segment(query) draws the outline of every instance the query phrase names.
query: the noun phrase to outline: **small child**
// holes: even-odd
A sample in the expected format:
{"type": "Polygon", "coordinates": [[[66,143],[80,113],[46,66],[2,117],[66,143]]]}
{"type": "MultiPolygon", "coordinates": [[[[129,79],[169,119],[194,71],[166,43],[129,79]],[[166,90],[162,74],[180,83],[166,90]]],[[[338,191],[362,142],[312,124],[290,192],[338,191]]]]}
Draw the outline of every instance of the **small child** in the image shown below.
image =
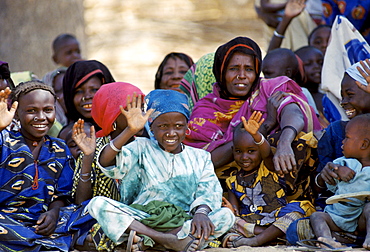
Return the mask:
{"type": "Polygon", "coordinates": [[[309,201],[293,201],[287,204],[284,188],[285,184],[284,179],[276,174],[274,168],[272,151],[268,143],[258,131],[264,120],[261,113],[255,111],[247,122],[242,116],[242,124],[235,128],[233,142],[233,151],[234,159],[240,169],[226,180],[230,202],[233,207],[235,215],[239,216],[236,221],[231,233],[225,236],[223,243],[223,247],[237,247],[245,245],[252,246],[259,246],[283,236],[290,223],[299,218],[310,215],[315,209],[309,201]]]}
{"type": "MultiPolygon", "coordinates": [[[[370,139],[367,137],[370,130],[370,114],[363,114],[355,117],[348,122],[345,132],[345,137],[342,148],[344,156],[333,161],[337,165],[350,167],[355,172],[355,176],[350,181],[337,180],[335,185],[326,184],[329,190],[338,195],[363,191],[370,191],[370,139]]],[[[366,233],[366,237],[362,247],[370,250],[370,205],[366,201],[359,198],[351,198],[351,203],[340,202],[325,206],[324,212],[316,212],[310,217],[311,225],[318,240],[337,248],[342,247],[342,244],[334,240],[330,231],[340,231],[366,233]]],[[[317,178],[317,183],[323,187],[324,180],[320,173],[317,178]]]]}
{"type": "Polygon", "coordinates": [[[81,55],[79,44],[79,43],[75,36],[70,34],[61,34],[55,38],[52,44],[53,55],[52,58],[55,63],[60,66],[68,67],[77,61],[82,60],[81,55]]]}

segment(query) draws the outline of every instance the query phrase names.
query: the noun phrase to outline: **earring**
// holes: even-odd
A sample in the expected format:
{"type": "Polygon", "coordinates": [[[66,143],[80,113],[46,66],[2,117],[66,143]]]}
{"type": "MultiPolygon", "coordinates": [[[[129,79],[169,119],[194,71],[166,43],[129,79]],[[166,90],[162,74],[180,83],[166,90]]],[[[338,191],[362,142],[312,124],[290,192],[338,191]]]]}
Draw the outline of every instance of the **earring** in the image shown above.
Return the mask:
{"type": "Polygon", "coordinates": [[[116,131],[116,122],[114,122],[112,126],[114,131],[115,129],[116,131]]]}
{"type": "Polygon", "coordinates": [[[236,78],[239,80],[240,80],[240,79],[238,74],[236,78]]]}
{"type": "Polygon", "coordinates": [[[33,121],[37,121],[38,119],[38,117],[34,117],[33,120],[33,121]]]}

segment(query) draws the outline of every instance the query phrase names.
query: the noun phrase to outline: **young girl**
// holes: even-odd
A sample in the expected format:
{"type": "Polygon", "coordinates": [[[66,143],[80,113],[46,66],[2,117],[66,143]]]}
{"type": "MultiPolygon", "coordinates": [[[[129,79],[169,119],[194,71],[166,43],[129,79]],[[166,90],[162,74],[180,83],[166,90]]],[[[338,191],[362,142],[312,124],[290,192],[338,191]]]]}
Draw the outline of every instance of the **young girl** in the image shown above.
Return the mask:
{"type": "Polygon", "coordinates": [[[309,215],[315,210],[310,201],[293,201],[288,203],[285,196],[284,187],[285,186],[284,179],[275,173],[274,165],[272,159],[273,156],[269,145],[262,135],[258,131],[264,120],[261,113],[254,111],[248,121],[242,116],[242,124],[235,128],[233,142],[233,153],[234,159],[239,167],[238,171],[227,179],[228,194],[230,202],[234,210],[235,215],[239,216],[236,221],[231,233],[225,236],[223,243],[223,247],[237,247],[245,245],[252,246],[260,246],[277,238],[283,236],[290,223],[299,218],[309,215]]]}
{"type": "MultiPolygon", "coordinates": [[[[345,130],[345,137],[342,148],[344,156],[333,161],[334,164],[348,167],[354,171],[354,176],[348,180],[335,179],[335,184],[327,184],[328,189],[338,195],[350,193],[356,193],[364,191],[370,191],[370,142],[368,136],[370,129],[370,113],[357,116],[349,121],[345,130]]],[[[370,250],[370,205],[364,196],[362,199],[357,198],[348,198],[343,200],[351,199],[350,203],[341,201],[326,206],[323,212],[316,212],[310,217],[311,225],[318,240],[336,248],[344,246],[332,237],[331,231],[342,231],[349,232],[366,233],[366,237],[362,247],[370,250]]],[[[318,178],[318,186],[324,186],[324,179],[319,173],[318,178]]]]}
{"type": "Polygon", "coordinates": [[[117,244],[123,243],[130,231],[127,251],[131,250],[131,245],[133,241],[138,250],[144,250],[155,243],[163,246],[168,249],[179,251],[194,251],[205,246],[202,241],[219,237],[229,229],[234,221],[234,216],[228,208],[221,208],[222,189],[215,174],[210,155],[206,151],[183,145],[189,114],[187,103],[188,99],[185,95],[173,90],[158,89],[151,92],[146,98],[149,102],[147,113],[143,115],[141,108],[142,102],[142,95],[127,98],[127,111],[121,107],[122,113],[127,120],[127,126],[122,132],[103,148],[98,157],[100,168],[107,176],[118,179],[122,179],[121,190],[121,202],[103,197],[94,197],[88,207],[90,214],[97,219],[105,234],[117,244]],[[150,126],[156,140],[139,137],[129,144],[124,146],[137,132],[143,128],[148,118],[150,126]],[[159,223],[159,216],[147,209],[151,204],[160,204],[159,213],[168,208],[178,209],[172,214],[161,216],[167,218],[159,223]],[[135,232],[147,237],[144,241],[135,236],[135,232]],[[128,206],[133,203],[147,212],[128,206]]]}
{"type": "Polygon", "coordinates": [[[9,88],[0,92],[0,162],[1,166],[0,173],[0,211],[1,215],[0,222],[0,251],[39,251],[43,246],[68,252],[72,245],[72,234],[78,235],[73,223],[82,217],[90,223],[79,220],[83,224],[81,232],[91,227],[93,220],[87,214],[85,217],[81,216],[83,208],[76,209],[73,207],[61,208],[71,203],[70,193],[72,186],[72,181],[74,162],[70,152],[64,141],[46,135],[55,120],[55,94],[51,87],[39,81],[30,81],[18,85],[13,94],[13,103],[9,111],[7,107],[7,99],[11,92],[9,88]],[[21,127],[19,132],[9,131],[5,129],[15,116],[20,122],[21,127]]]}

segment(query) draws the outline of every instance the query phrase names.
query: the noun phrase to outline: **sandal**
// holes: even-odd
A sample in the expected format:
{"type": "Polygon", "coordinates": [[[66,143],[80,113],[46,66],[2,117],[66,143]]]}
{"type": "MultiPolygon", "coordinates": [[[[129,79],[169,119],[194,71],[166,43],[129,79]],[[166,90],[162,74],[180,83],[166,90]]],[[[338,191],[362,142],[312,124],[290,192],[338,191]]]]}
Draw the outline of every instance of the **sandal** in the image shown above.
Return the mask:
{"type": "Polygon", "coordinates": [[[327,199],[326,200],[326,204],[332,204],[340,202],[349,202],[354,201],[350,198],[355,198],[360,200],[363,201],[370,199],[370,191],[361,191],[359,192],[351,193],[336,195],[332,196],[327,199]]]}
{"type": "Polygon", "coordinates": [[[138,247],[138,251],[143,251],[145,250],[142,245],[143,245],[142,243],[144,240],[145,239],[141,237],[139,241],[135,243],[134,243],[134,239],[136,236],[136,231],[132,230],[131,229],[127,243],[126,252],[131,252],[132,248],[133,245],[136,244],[138,247]]]}
{"type": "MultiPolygon", "coordinates": [[[[192,240],[188,242],[188,243],[185,247],[183,251],[184,252],[188,252],[189,248],[197,238],[191,234],[188,235],[192,240]]],[[[198,247],[197,245],[197,250],[203,248],[203,247],[205,244],[205,240],[203,236],[203,234],[199,240],[198,247]]]]}
{"type": "Polygon", "coordinates": [[[236,245],[236,241],[241,240],[239,239],[245,238],[245,237],[237,233],[229,233],[225,235],[222,241],[222,247],[225,248],[231,248],[227,245],[227,242],[231,241],[229,239],[231,237],[237,237],[233,240],[232,242],[231,240],[233,246],[232,247],[232,248],[236,248],[237,247],[236,245]]]}
{"type": "Polygon", "coordinates": [[[352,250],[352,247],[344,247],[336,248],[325,242],[320,241],[315,239],[305,239],[307,240],[303,240],[297,241],[297,245],[302,246],[297,248],[295,247],[294,246],[294,250],[307,251],[343,251],[352,250]],[[308,243],[312,243],[316,244],[318,243],[323,245],[327,248],[323,248],[321,247],[308,244],[308,243]]]}

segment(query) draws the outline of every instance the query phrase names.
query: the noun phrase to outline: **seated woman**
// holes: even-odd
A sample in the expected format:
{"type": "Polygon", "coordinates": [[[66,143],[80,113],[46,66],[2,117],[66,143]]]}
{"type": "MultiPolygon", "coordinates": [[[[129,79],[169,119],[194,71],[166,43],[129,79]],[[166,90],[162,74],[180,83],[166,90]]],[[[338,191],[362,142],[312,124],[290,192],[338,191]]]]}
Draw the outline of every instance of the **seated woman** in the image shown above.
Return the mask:
{"type": "MultiPolygon", "coordinates": [[[[237,37],[218,48],[215,55],[213,71],[217,81],[213,87],[213,92],[198,101],[193,110],[189,123],[189,131],[186,136],[184,143],[190,146],[204,149],[211,152],[212,161],[216,169],[223,167],[233,161],[231,146],[232,146],[232,133],[235,126],[239,124],[241,116],[249,118],[253,111],[260,111],[266,119],[261,127],[261,131],[265,136],[279,130],[281,131],[280,140],[277,144],[274,160],[274,165],[277,172],[287,174],[296,169],[297,165],[291,144],[301,131],[309,132],[321,129],[320,125],[313,109],[307,104],[307,100],[303,94],[300,87],[293,81],[287,77],[283,76],[272,79],[260,79],[261,65],[261,52],[259,46],[251,39],[244,37],[237,37]],[[277,108],[268,111],[268,100],[277,108]]],[[[219,178],[227,178],[231,171],[222,171],[218,173],[219,178]]]]}
{"type": "Polygon", "coordinates": [[[47,132],[53,124],[55,119],[55,107],[56,97],[52,88],[46,84],[38,81],[29,81],[18,85],[13,92],[13,104],[9,111],[7,107],[7,99],[10,94],[10,88],[0,91],[0,161],[1,165],[0,174],[0,251],[38,251],[46,247],[53,250],[68,251],[72,249],[73,237],[78,238],[79,234],[86,232],[96,222],[91,216],[83,214],[84,204],[80,207],[72,206],[64,207],[70,204],[71,200],[72,179],[74,166],[74,161],[69,150],[64,141],[48,136],[47,132]],[[19,131],[5,129],[15,116],[19,119],[21,126],[19,131]]]}
{"type": "Polygon", "coordinates": [[[134,95],[131,102],[128,96],[127,111],[121,107],[122,113],[127,120],[128,127],[101,150],[99,158],[99,166],[106,175],[123,181],[121,185],[121,202],[103,197],[94,197],[88,206],[89,212],[99,223],[107,236],[117,244],[124,242],[130,232],[127,251],[131,251],[130,244],[134,241],[138,250],[144,250],[154,244],[158,244],[175,251],[194,251],[205,246],[203,242],[220,236],[232,227],[235,218],[229,208],[221,208],[222,196],[222,190],[213,168],[209,153],[202,150],[183,145],[189,114],[186,96],[176,91],[170,90],[154,90],[146,97],[149,101],[147,114],[143,115],[141,108],[143,97],[134,95]],[[139,137],[125,147],[126,142],[142,129],[148,118],[152,130],[157,141],[139,137]],[[145,212],[154,204],[162,207],[155,207],[154,211],[145,212]],[[135,236],[135,232],[147,237],[143,240],[135,236]],[[159,216],[164,209],[168,209],[164,216],[159,216]],[[135,202],[136,209],[127,205],[135,202]]]}

